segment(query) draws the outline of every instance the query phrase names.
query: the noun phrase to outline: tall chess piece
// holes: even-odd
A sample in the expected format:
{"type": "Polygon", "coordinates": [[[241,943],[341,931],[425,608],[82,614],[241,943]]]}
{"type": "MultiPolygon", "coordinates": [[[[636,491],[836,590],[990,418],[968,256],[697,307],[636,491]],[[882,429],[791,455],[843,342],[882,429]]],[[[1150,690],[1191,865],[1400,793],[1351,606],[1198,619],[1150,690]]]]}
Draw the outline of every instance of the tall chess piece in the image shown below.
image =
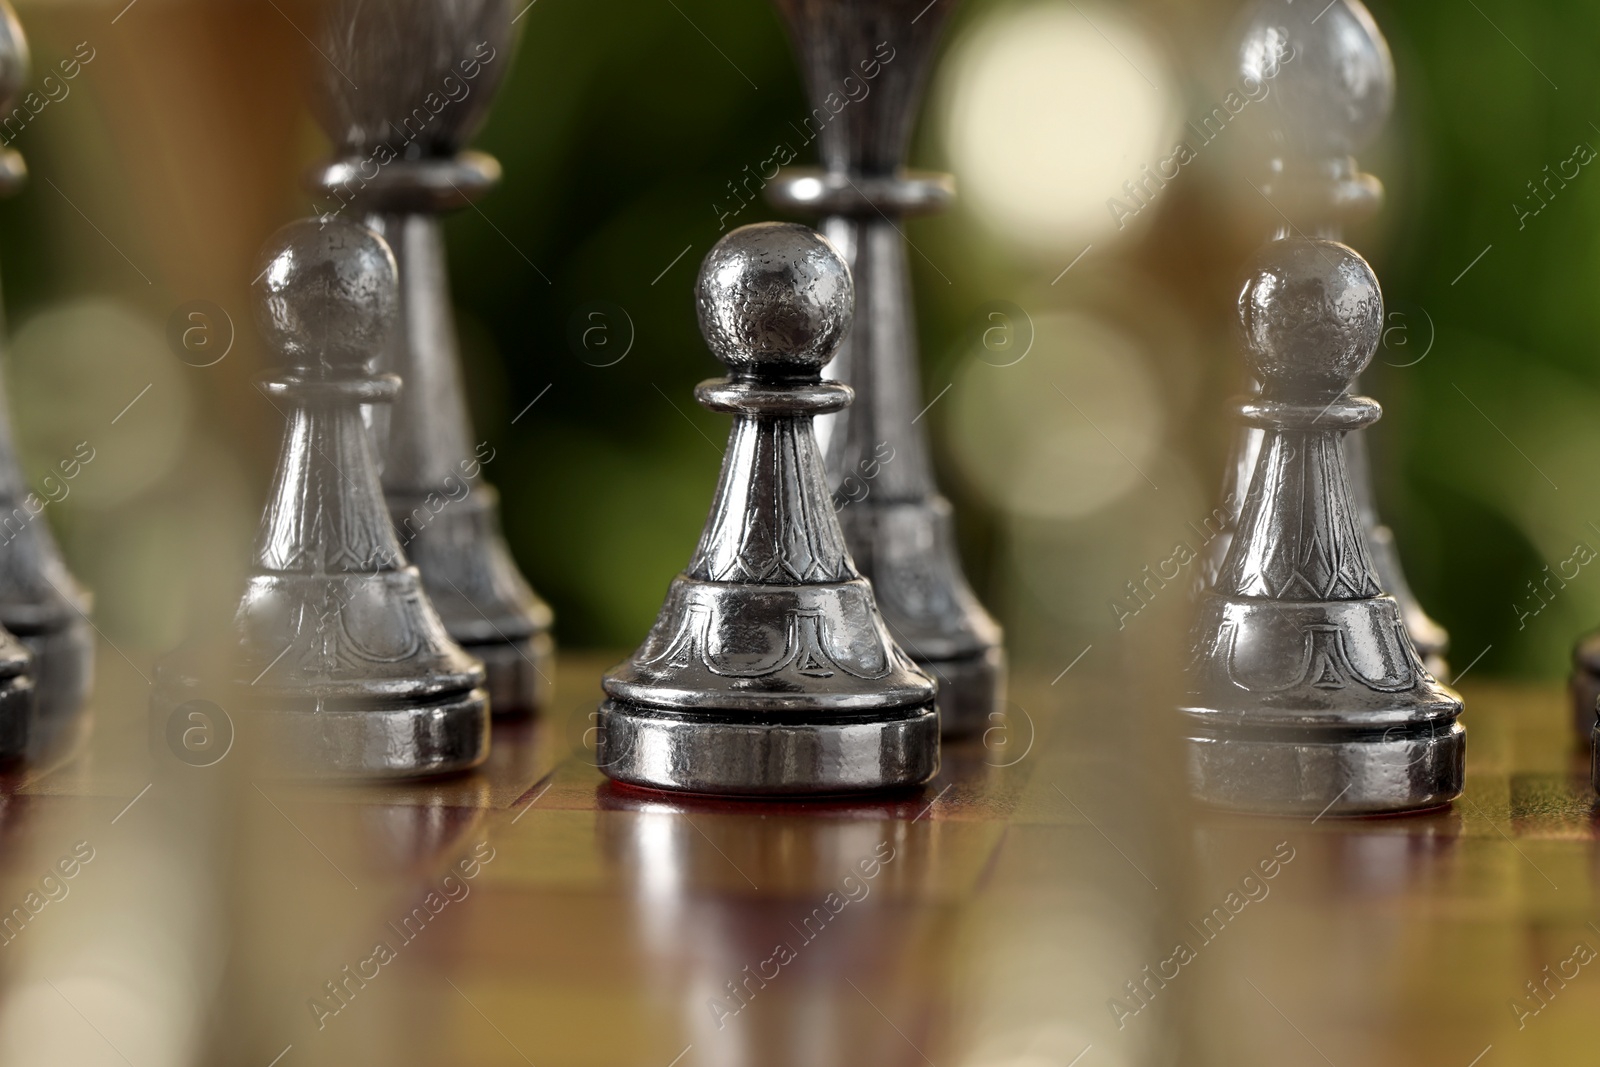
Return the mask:
{"type": "Polygon", "coordinates": [[[766,190],[774,206],[822,215],[821,229],[849,261],[857,285],[856,324],[828,372],[856,390],[850,410],[817,423],[830,484],[841,502],[838,515],[853,558],[871,581],[893,636],[939,684],[939,707],[946,736],[970,735],[986,728],[1003,701],[1005,680],[1001,629],[972,594],[955,552],[952,509],[935,485],[925,438],[915,420],[926,404],[921,389],[902,217],[942,209],[954,195],[949,175],[902,170],[935,46],[955,0],[931,6],[924,0],[773,0],[787,22],[814,106],[801,132],[818,140],[822,169],[787,168],[766,190]],[[866,497],[854,499],[847,487],[867,484],[866,497]]]}
{"type": "Polygon", "coordinates": [[[1368,264],[1349,247],[1326,240],[1288,238],[1268,242],[1254,257],[1238,302],[1243,344],[1261,393],[1238,401],[1239,418],[1262,431],[1259,453],[1235,536],[1213,587],[1202,599],[1195,627],[1190,693],[1185,707],[1190,785],[1200,800],[1224,807],[1282,813],[1350,815],[1417,810],[1447,803],[1462,790],[1465,744],[1460,698],[1429,675],[1405,627],[1397,600],[1382,592],[1339,438],[1380,418],[1380,405],[1349,390],[1378,347],[1383,325],[1382,292],[1368,264]]]}
{"type": "MultiPolygon", "coordinates": [[[[1268,201],[1276,238],[1297,234],[1342,241],[1345,226],[1373,215],[1382,204],[1383,188],[1377,177],[1359,171],[1353,155],[1372,141],[1387,120],[1393,104],[1395,73],[1387,44],[1366,8],[1357,0],[1336,0],[1327,6],[1280,0],[1260,0],[1246,13],[1234,70],[1242,86],[1262,86],[1265,95],[1241,117],[1267,153],[1266,167],[1254,184],[1268,201]]],[[[1432,672],[1443,673],[1449,634],[1422,609],[1404,576],[1392,532],[1378,516],[1364,433],[1356,429],[1344,436],[1347,470],[1365,534],[1367,551],[1382,587],[1398,602],[1412,640],[1432,672]]],[[[1245,426],[1237,437],[1224,487],[1225,506],[1235,520],[1248,494],[1262,430],[1245,426]]],[[[1213,541],[1207,571],[1213,577],[1226,552],[1230,533],[1213,541]]]]}
{"type": "Polygon", "coordinates": [[[811,420],[851,403],[851,388],[820,377],[851,326],[853,299],[850,269],[832,245],[804,226],[762,222],[725,235],[704,258],[697,285],[697,313],[705,342],[731,374],[696,387],[703,406],[733,414],[734,422],[709,520],[687,569],[675,578],[653,629],[632,657],[605,675],[599,721],[601,770],[619,781],[662,789],[743,795],[828,794],[911,786],[927,781],[937,770],[939,742],[934,683],[901,652],[879,612],[871,586],[854,566],[831,501],[811,420]]]}
{"type": "MultiPolygon", "coordinates": [[[[45,757],[70,738],[92,686],[94,643],[88,620],[91,599],[65,567],[36,495],[29,490],[16,457],[4,395],[0,390],[0,626],[10,633],[0,639],[0,720],[11,720],[28,703],[33,707],[23,731],[28,756],[45,757]],[[34,690],[29,700],[18,687],[25,667],[11,634],[33,655],[34,690]]],[[[0,0],[0,97],[8,106],[30,79],[30,55],[23,31],[8,1],[0,0]]],[[[14,193],[26,180],[26,167],[18,151],[0,148],[0,196],[14,193]]],[[[1,726],[0,753],[18,742],[17,726],[8,722],[1,726]]]]}
{"type": "Polygon", "coordinates": [[[497,492],[483,473],[494,451],[475,438],[464,397],[440,216],[477,201],[499,181],[500,167],[491,156],[463,149],[480,127],[512,60],[515,4],[501,0],[335,0],[326,16],[322,114],[338,156],[310,177],[332,213],[350,208],[393,247],[401,272],[401,325],[384,355],[382,369],[399,375],[407,386],[391,410],[374,419],[386,498],[398,536],[452,638],[485,664],[496,715],[527,715],[547,701],[553,668],[552,613],[519,573],[501,533],[497,492]]]}
{"type": "Polygon", "coordinates": [[[402,388],[398,378],[370,370],[389,338],[400,306],[395,258],[380,236],[350,221],[307,219],[289,225],[270,238],[257,283],[257,322],[264,339],[285,365],[261,384],[264,392],[287,416],[285,435],[245,590],[235,617],[226,678],[218,686],[186,656],[158,667],[155,719],[193,699],[209,698],[230,713],[245,712],[252,730],[292,775],[401,778],[474,767],[488,755],[489,709],[482,666],[449,638],[414,566],[408,564],[387,511],[361,407],[393,401],[402,388]]]}

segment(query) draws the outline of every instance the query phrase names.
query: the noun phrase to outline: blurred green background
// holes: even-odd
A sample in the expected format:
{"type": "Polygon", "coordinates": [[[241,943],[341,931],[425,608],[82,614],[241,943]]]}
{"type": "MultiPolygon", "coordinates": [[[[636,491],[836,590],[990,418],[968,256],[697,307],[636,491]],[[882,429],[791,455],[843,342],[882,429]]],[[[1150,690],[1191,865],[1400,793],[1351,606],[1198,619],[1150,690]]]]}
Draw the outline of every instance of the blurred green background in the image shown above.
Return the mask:
{"type": "MultiPolygon", "coordinates": [[[[953,16],[911,162],[955,171],[962,208],[909,224],[930,432],[944,487],[957,505],[968,575],[1005,624],[1017,659],[1057,671],[1088,645],[1113,650],[1147,615],[1117,623],[1127,584],[1166,558],[1213,506],[1230,430],[1221,406],[1241,375],[1229,333],[1237,270],[1270,226],[1246,180],[1260,164],[1248,141],[1228,130],[1122,230],[1104,203],[1220,98],[1235,3],[971,0],[953,16]],[[1010,367],[977,342],[999,306],[1033,345],[1010,367]]],[[[562,644],[623,649],[639,641],[703,525],[728,424],[692,403],[692,384],[717,372],[694,328],[692,280],[729,204],[725,184],[761,161],[807,110],[784,33],[769,4],[728,0],[540,1],[526,10],[515,68],[477,145],[503,162],[504,186],[448,223],[455,297],[478,435],[498,450],[487,474],[503,491],[505,528],[523,570],[556,610],[562,644]],[[573,326],[603,303],[610,349],[584,349],[573,326]]],[[[311,209],[296,176],[327,150],[304,102],[315,55],[297,28],[315,25],[315,5],[144,3],[113,24],[114,6],[21,3],[40,74],[87,40],[96,53],[73,88],[15,139],[35,173],[28,191],[0,206],[0,244],[12,330],[12,400],[26,462],[36,479],[82,439],[100,449],[75,492],[50,511],[74,567],[100,594],[97,620],[113,640],[151,651],[172,645],[218,592],[183,585],[196,560],[237,560],[247,549],[281,424],[248,387],[262,367],[244,294],[255,249],[274,226],[311,209]],[[235,350],[213,369],[174,360],[162,336],[172,309],[193,298],[216,301],[239,328],[235,350]],[[115,425],[107,420],[147,382],[152,389],[115,425]]],[[[1418,597],[1452,633],[1452,664],[1486,674],[1561,677],[1574,637],[1600,623],[1600,567],[1531,591],[1583,544],[1600,550],[1599,405],[1600,180],[1585,167],[1534,216],[1530,183],[1600,138],[1593,55],[1600,42],[1600,9],[1573,3],[1414,3],[1372,5],[1396,58],[1399,97],[1386,133],[1360,157],[1390,193],[1381,215],[1346,236],[1379,270],[1391,315],[1384,349],[1362,383],[1388,412],[1372,436],[1380,500],[1418,597]]],[[[1177,582],[1153,607],[1176,618],[1188,600],[1177,582]]],[[[736,225],[775,216],[758,203],[731,218],[736,225]]]]}

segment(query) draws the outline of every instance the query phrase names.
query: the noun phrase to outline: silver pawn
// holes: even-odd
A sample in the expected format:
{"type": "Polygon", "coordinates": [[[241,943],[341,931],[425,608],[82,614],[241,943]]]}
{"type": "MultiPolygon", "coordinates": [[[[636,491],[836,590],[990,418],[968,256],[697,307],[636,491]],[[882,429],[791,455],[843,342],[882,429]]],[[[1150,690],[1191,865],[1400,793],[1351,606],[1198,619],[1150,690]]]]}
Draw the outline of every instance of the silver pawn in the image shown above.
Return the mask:
{"type": "Polygon", "coordinates": [[[307,219],[285,226],[270,239],[256,285],[259,332],[286,365],[260,387],[286,413],[287,425],[245,592],[235,615],[227,678],[217,687],[185,660],[170,660],[158,669],[155,716],[210,693],[226,712],[246,712],[250,729],[289,775],[342,777],[404,777],[457,771],[482,763],[489,744],[489,706],[483,667],[449,638],[425,591],[417,569],[408,564],[389,520],[361,406],[391,402],[402,389],[398,378],[369,369],[390,336],[399,303],[396,261],[382,237],[349,221],[307,219]]]}
{"type": "Polygon", "coordinates": [[[820,377],[850,328],[854,299],[850,269],[830,242],[801,225],[765,223],[735,229],[706,254],[697,283],[697,314],[706,344],[730,374],[697,386],[697,400],[712,410],[730,412],[734,423],[707,525],[687,569],[673,580],[657,621],[640,649],[604,676],[598,751],[601,770],[618,781],[662,789],[714,794],[787,795],[843,793],[918,785],[937,771],[939,742],[934,683],[899,649],[879,612],[872,587],[854,566],[832,504],[811,420],[851,403],[851,388],[820,377]]]}
{"type": "MultiPolygon", "coordinates": [[[[1259,0],[1245,15],[1234,60],[1234,73],[1247,85],[1261,85],[1265,95],[1241,116],[1265,153],[1265,168],[1254,184],[1271,205],[1270,214],[1277,239],[1293,235],[1342,240],[1346,226],[1374,215],[1384,200],[1381,181],[1359,169],[1354,156],[1374,139],[1387,121],[1394,103],[1395,75],[1391,54],[1380,30],[1360,0],[1337,0],[1329,6],[1296,4],[1289,0],[1259,0]]],[[[1344,436],[1347,470],[1365,531],[1367,549],[1382,585],[1398,602],[1413,642],[1433,673],[1444,673],[1449,634],[1424,611],[1408,585],[1391,530],[1378,515],[1365,436],[1359,429],[1344,436]]],[[[1235,519],[1248,492],[1262,432],[1256,427],[1241,427],[1224,484],[1224,500],[1235,519]]],[[[1206,571],[1212,576],[1220,565],[1231,533],[1213,541],[1206,571]]]]}
{"type": "Polygon", "coordinates": [[[496,716],[528,715],[547,702],[553,673],[552,612],[520,575],[501,531],[497,491],[484,475],[486,456],[474,434],[464,396],[440,219],[443,214],[472,204],[499,183],[500,167],[493,157],[464,148],[477,132],[510,65],[515,44],[514,5],[507,0],[336,0],[325,13],[324,46],[333,63],[323,67],[322,114],[338,157],[314,171],[310,183],[326,200],[327,213],[349,212],[391,243],[401,270],[400,326],[384,352],[381,368],[399,375],[407,387],[391,409],[374,417],[384,491],[397,533],[453,639],[484,662],[496,716]]]}
{"type": "MultiPolygon", "coordinates": [[[[7,632],[0,641],[0,756],[22,744],[29,759],[44,759],[69,745],[93,683],[94,639],[88,620],[90,596],[66,569],[47,523],[26,503],[31,494],[16,457],[3,388],[0,383],[0,624],[7,632]],[[17,641],[32,655],[32,691],[22,684],[25,657],[17,641]]],[[[0,102],[0,114],[30,79],[30,56],[24,33],[9,3],[0,0],[0,102]]],[[[17,192],[28,174],[22,156],[12,148],[0,148],[0,196],[17,192]]]]}
{"type": "Polygon", "coordinates": [[[894,637],[939,684],[940,723],[946,736],[968,736],[985,730],[1004,702],[1005,666],[1001,629],[972,592],[957,558],[952,507],[939,491],[918,416],[924,405],[902,217],[941,210],[953,197],[953,183],[947,174],[906,171],[903,166],[931,61],[955,0],[930,6],[926,0],[773,0],[787,25],[814,107],[802,124],[806,136],[815,136],[824,169],[786,168],[766,191],[776,206],[822,216],[820,230],[844,253],[856,280],[856,323],[828,372],[856,390],[856,400],[849,410],[817,422],[830,484],[840,505],[839,516],[851,553],[872,584],[894,637]],[[838,105],[840,91],[853,94],[848,106],[838,105]]]}
{"type": "Polygon", "coordinates": [[[1263,431],[1259,453],[1234,538],[1197,618],[1185,718],[1190,786],[1200,801],[1229,808],[1302,815],[1355,815],[1418,810],[1447,803],[1462,790],[1465,744],[1460,698],[1429,675],[1402,621],[1400,605],[1380,586],[1346,468],[1341,436],[1377,421],[1382,411],[1374,400],[1350,394],[1350,385],[1377,349],[1383,326],[1383,296],[1369,265],[1350,248],[1332,241],[1289,238],[1270,242],[1255,255],[1238,301],[1243,343],[1261,392],[1238,401],[1239,418],[1263,431]]]}

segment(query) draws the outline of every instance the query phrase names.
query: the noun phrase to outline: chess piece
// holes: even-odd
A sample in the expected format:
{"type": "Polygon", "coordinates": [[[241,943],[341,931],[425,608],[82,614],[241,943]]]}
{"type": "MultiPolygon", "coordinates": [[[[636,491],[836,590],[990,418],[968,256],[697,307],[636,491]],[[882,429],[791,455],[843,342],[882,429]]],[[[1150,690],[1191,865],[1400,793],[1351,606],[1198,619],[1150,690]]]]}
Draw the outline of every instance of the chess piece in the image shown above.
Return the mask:
{"type": "Polygon", "coordinates": [[[818,432],[847,544],[862,573],[870,579],[891,633],[938,684],[942,727],[947,737],[981,733],[1003,706],[1005,677],[1000,629],[971,592],[956,554],[951,506],[935,486],[926,440],[916,421],[923,408],[902,217],[938,210],[954,196],[949,175],[902,170],[932,54],[955,0],[933,6],[922,0],[773,0],[788,25],[814,106],[799,132],[818,141],[823,169],[786,168],[766,190],[771,203],[781,208],[823,216],[820,229],[845,255],[856,279],[856,324],[828,372],[854,389],[857,399],[847,411],[818,421],[818,432]]]}
{"type": "Polygon", "coordinates": [[[1592,737],[1600,740],[1600,685],[1600,630],[1594,630],[1580,638],[1573,649],[1572,657],[1573,665],[1569,683],[1569,690],[1574,729],[1580,739],[1592,737]]]}
{"type": "MultiPolygon", "coordinates": [[[[1328,6],[1295,4],[1288,0],[1259,0],[1245,15],[1234,71],[1244,87],[1261,86],[1264,94],[1241,117],[1268,156],[1264,174],[1253,183],[1267,201],[1276,238],[1298,235],[1342,240],[1345,226],[1373,215],[1382,203],[1383,187],[1376,177],[1359,171],[1353,156],[1377,135],[1392,109],[1395,75],[1387,44],[1367,9],[1357,0],[1336,0],[1328,6]]],[[[1346,469],[1365,533],[1367,551],[1382,587],[1397,600],[1412,640],[1432,672],[1443,674],[1449,634],[1422,609],[1405,578],[1392,533],[1378,515],[1365,437],[1359,429],[1345,434],[1346,469]]],[[[1262,429],[1247,425],[1238,431],[1224,487],[1225,510],[1235,522],[1251,485],[1262,429]]],[[[1204,573],[1213,579],[1228,548],[1231,531],[1213,540],[1204,573]]]]}
{"type": "Polygon", "coordinates": [[[1262,430],[1259,454],[1234,538],[1213,587],[1202,599],[1195,629],[1186,719],[1190,781],[1197,798],[1221,807],[1284,813],[1349,815],[1416,810],[1445,804],[1462,790],[1465,743],[1460,698],[1429,675],[1405,627],[1398,602],[1381,589],[1338,438],[1377,420],[1382,411],[1374,400],[1350,394],[1350,385],[1373,356],[1384,328],[1381,290],[1369,266],[1349,247],[1326,240],[1286,238],[1268,242],[1252,261],[1238,302],[1243,344],[1261,392],[1238,401],[1238,417],[1262,430]]]}
{"type": "Polygon", "coordinates": [[[449,638],[414,566],[408,564],[386,509],[361,406],[391,402],[402,388],[398,378],[369,369],[389,338],[399,306],[396,262],[383,238],[351,221],[306,219],[286,226],[270,239],[256,285],[260,333],[286,365],[261,383],[263,391],[286,415],[285,436],[245,591],[235,616],[227,679],[215,687],[184,656],[158,667],[156,715],[209,692],[223,709],[243,711],[287,774],[341,777],[407,777],[474,767],[488,755],[489,714],[483,667],[449,638]]]}
{"type": "Polygon", "coordinates": [[[850,269],[833,246],[803,225],[764,223],[742,227],[723,237],[705,257],[696,287],[701,333],[730,376],[702,383],[695,392],[703,406],[733,414],[734,422],[709,520],[687,569],[675,578],[653,629],[632,657],[605,675],[598,724],[600,769],[621,782],[687,792],[762,795],[843,793],[921,784],[937,771],[939,742],[934,683],[900,651],[876,605],[872,588],[853,564],[829,495],[812,418],[850,403],[851,389],[820,375],[849,329],[854,305],[850,269]]]}
{"type": "Polygon", "coordinates": [[[463,148],[480,127],[512,59],[515,5],[506,0],[338,0],[328,8],[324,37],[331,64],[323,65],[323,118],[338,155],[310,176],[314,189],[328,200],[325,215],[349,211],[391,244],[401,271],[401,323],[381,361],[383,369],[399,375],[407,386],[390,411],[374,419],[385,495],[400,540],[453,639],[485,664],[496,716],[527,715],[547,701],[553,672],[552,613],[519,573],[501,532],[497,492],[484,475],[494,451],[475,437],[464,397],[440,216],[472,204],[497,184],[501,170],[493,157],[463,148]]]}
{"type": "Polygon", "coordinates": [[[0,767],[13,765],[28,758],[30,731],[36,700],[32,653],[8,631],[0,630],[0,767]]]}
{"type": "MultiPolygon", "coordinates": [[[[22,713],[29,717],[21,733],[30,758],[43,759],[70,741],[92,685],[94,642],[88,619],[91,598],[66,569],[35,494],[29,490],[16,456],[4,396],[0,391],[0,626],[9,633],[0,636],[0,721],[22,713]],[[24,666],[16,640],[32,655],[32,694],[22,682],[24,666]]],[[[10,4],[0,0],[0,98],[9,103],[29,81],[30,59],[25,37],[10,4]]],[[[0,196],[16,192],[26,180],[26,168],[21,155],[10,147],[0,149],[0,196]]],[[[0,723],[0,752],[8,751],[18,738],[17,727],[8,721],[0,723]]]]}

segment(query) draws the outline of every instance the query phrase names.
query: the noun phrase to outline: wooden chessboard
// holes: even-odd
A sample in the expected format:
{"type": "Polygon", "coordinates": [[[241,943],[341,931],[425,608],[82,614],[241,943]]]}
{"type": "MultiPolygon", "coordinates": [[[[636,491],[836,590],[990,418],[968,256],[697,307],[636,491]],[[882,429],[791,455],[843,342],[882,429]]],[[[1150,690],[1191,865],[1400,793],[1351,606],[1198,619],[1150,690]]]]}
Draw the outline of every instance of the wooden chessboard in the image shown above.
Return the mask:
{"type": "Polygon", "coordinates": [[[1306,1064],[1486,1067],[1596,1063],[1600,997],[1600,820],[1557,687],[1467,684],[1468,793],[1451,808],[1414,817],[1314,822],[1193,812],[1158,773],[1135,773],[1103,745],[1128,739],[1087,725],[1110,718],[1096,684],[1015,680],[1013,716],[986,739],[947,747],[940,777],[917,794],[870,800],[767,804],[677,798],[614,787],[593,767],[584,733],[606,656],[563,655],[554,710],[538,723],[496,726],[494,757],[482,772],[438,783],[304,789],[251,777],[243,752],[206,769],[165,770],[144,751],[137,668],[104,649],[101,719],[88,749],[65,765],[11,783],[5,803],[3,900],[20,900],[78,839],[95,848],[66,898],[44,908],[0,954],[9,993],[63,1062],[158,1064],[180,1038],[205,1051],[197,1062],[682,1067],[745,1064],[909,1065],[1306,1064]],[[106,990],[123,987],[166,1012],[151,1019],[106,990]]]}

